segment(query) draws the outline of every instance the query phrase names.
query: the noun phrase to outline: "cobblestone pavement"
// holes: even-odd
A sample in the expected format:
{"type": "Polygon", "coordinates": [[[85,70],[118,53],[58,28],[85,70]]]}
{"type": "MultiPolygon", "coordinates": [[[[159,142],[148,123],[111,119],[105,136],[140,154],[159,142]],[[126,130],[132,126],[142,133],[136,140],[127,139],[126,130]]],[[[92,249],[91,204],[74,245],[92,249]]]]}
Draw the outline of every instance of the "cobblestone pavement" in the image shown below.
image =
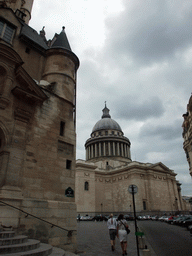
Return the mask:
{"type": "MultiPolygon", "coordinates": [[[[122,255],[122,252],[119,241],[116,237],[116,249],[113,253],[111,250],[110,240],[106,222],[105,222],[82,221],[77,223],[77,250],[78,250],[77,254],[80,256],[117,256],[122,255]]],[[[130,222],[129,223],[129,227],[131,231],[129,235],[128,236],[128,245],[127,250],[128,256],[138,256],[137,249],[135,233],[135,229],[134,222],[132,221],[130,222]]],[[[155,256],[154,252],[152,250],[151,252],[151,256],[155,256]]],[[[142,256],[142,251],[140,250],[139,254],[142,256]]]]}

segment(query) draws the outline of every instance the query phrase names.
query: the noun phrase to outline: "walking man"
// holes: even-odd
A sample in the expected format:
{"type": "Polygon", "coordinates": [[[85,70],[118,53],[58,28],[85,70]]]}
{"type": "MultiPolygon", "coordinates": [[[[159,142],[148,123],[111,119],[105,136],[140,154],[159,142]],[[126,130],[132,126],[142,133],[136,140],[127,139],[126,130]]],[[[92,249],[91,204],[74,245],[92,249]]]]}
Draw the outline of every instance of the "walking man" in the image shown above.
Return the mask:
{"type": "Polygon", "coordinates": [[[107,222],[107,226],[109,230],[109,234],[110,238],[111,246],[112,251],[116,250],[115,249],[115,240],[117,232],[117,222],[115,218],[113,218],[113,214],[110,214],[110,216],[107,222]]]}

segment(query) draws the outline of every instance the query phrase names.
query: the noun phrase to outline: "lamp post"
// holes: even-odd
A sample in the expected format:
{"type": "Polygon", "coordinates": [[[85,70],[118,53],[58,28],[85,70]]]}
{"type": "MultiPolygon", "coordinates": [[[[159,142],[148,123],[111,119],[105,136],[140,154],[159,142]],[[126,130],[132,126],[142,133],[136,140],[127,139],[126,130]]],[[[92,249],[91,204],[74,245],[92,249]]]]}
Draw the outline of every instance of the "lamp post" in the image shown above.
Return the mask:
{"type": "Polygon", "coordinates": [[[138,230],[136,218],[136,214],[135,203],[135,199],[134,195],[138,192],[138,189],[136,185],[130,185],[128,189],[129,193],[130,193],[132,194],[133,206],[134,217],[135,227],[136,243],[137,245],[137,256],[140,256],[139,251],[138,236],[137,237],[138,230]]]}

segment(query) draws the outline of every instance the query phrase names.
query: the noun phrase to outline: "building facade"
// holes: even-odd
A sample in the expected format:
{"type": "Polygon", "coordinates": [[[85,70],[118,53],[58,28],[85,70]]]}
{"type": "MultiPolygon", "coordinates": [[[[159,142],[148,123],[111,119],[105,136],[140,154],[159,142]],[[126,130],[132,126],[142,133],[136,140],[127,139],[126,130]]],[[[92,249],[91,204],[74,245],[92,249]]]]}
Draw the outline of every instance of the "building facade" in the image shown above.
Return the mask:
{"type": "Polygon", "coordinates": [[[28,25],[31,15],[33,0],[15,0],[13,1],[0,1],[0,202],[0,220],[2,224],[12,226],[20,232],[62,248],[74,251],[76,247],[76,231],[68,232],[68,230],[76,230],[76,207],[74,195],[75,185],[75,168],[76,134],[75,130],[76,114],[76,75],[79,64],[78,57],[72,52],[63,26],[61,34],[55,34],[52,40],[46,40],[44,28],[38,33],[28,25]],[[45,220],[55,225],[49,225],[39,219],[45,220]],[[15,207],[5,206],[3,202],[15,207]]]}
{"type": "Polygon", "coordinates": [[[183,130],[182,135],[184,140],[183,144],[183,148],[185,152],[187,161],[188,161],[189,167],[189,172],[192,177],[192,96],[191,96],[187,105],[187,111],[184,115],[183,113],[183,122],[182,126],[183,130]]]}
{"type": "Polygon", "coordinates": [[[109,110],[105,104],[102,117],[94,126],[90,137],[85,143],[86,155],[86,160],[77,160],[76,165],[76,194],[77,212],[81,214],[89,214],[93,215],[99,213],[117,213],[121,212],[128,213],[133,213],[132,195],[128,191],[129,185],[136,185],[139,189],[135,196],[136,208],[137,213],[154,212],[173,212],[183,210],[183,201],[181,197],[181,191],[180,184],[176,179],[176,174],[161,162],[153,164],[149,163],[143,163],[131,160],[130,146],[131,144],[128,138],[125,137],[121,128],[117,122],[110,117],[109,110]]]}

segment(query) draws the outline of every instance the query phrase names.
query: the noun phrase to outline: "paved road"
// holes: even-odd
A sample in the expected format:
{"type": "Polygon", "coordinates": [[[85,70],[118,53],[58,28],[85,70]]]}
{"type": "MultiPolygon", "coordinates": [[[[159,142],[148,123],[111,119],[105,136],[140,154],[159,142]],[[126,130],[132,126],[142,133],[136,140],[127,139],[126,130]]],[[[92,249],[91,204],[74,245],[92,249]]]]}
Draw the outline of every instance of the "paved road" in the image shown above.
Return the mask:
{"type": "MultiPolygon", "coordinates": [[[[95,222],[83,221],[78,223],[77,232],[77,233],[78,255],[97,256],[110,256],[112,255],[117,256],[122,255],[122,253],[118,239],[116,239],[116,249],[113,253],[111,250],[110,240],[106,222],[95,222]]],[[[131,232],[129,236],[128,247],[128,255],[137,255],[136,246],[136,241],[134,235],[134,229],[133,222],[129,224],[131,231],[131,232]],[[129,247],[130,242],[131,243],[131,247],[129,249],[129,247]]]]}
{"type": "MultiPolygon", "coordinates": [[[[119,241],[116,237],[116,249],[113,253],[111,250],[110,240],[106,222],[104,222],[80,221],[77,225],[77,239],[78,251],[78,255],[83,256],[115,256],[119,255],[118,256],[122,255],[122,250],[121,250],[119,241]]],[[[135,233],[134,222],[132,221],[130,222],[129,223],[129,227],[131,231],[128,238],[128,256],[137,256],[137,250],[135,233]]],[[[151,253],[151,256],[153,256],[156,254],[151,253]]],[[[142,256],[141,252],[140,251],[140,256],[142,256]]]]}
{"type": "Polygon", "coordinates": [[[192,238],[190,235],[189,231],[185,228],[178,226],[168,224],[163,222],[157,221],[152,221],[148,220],[150,221],[140,221],[138,222],[138,226],[143,229],[144,232],[147,240],[151,245],[157,256],[191,256],[192,254],[192,238]]]}

